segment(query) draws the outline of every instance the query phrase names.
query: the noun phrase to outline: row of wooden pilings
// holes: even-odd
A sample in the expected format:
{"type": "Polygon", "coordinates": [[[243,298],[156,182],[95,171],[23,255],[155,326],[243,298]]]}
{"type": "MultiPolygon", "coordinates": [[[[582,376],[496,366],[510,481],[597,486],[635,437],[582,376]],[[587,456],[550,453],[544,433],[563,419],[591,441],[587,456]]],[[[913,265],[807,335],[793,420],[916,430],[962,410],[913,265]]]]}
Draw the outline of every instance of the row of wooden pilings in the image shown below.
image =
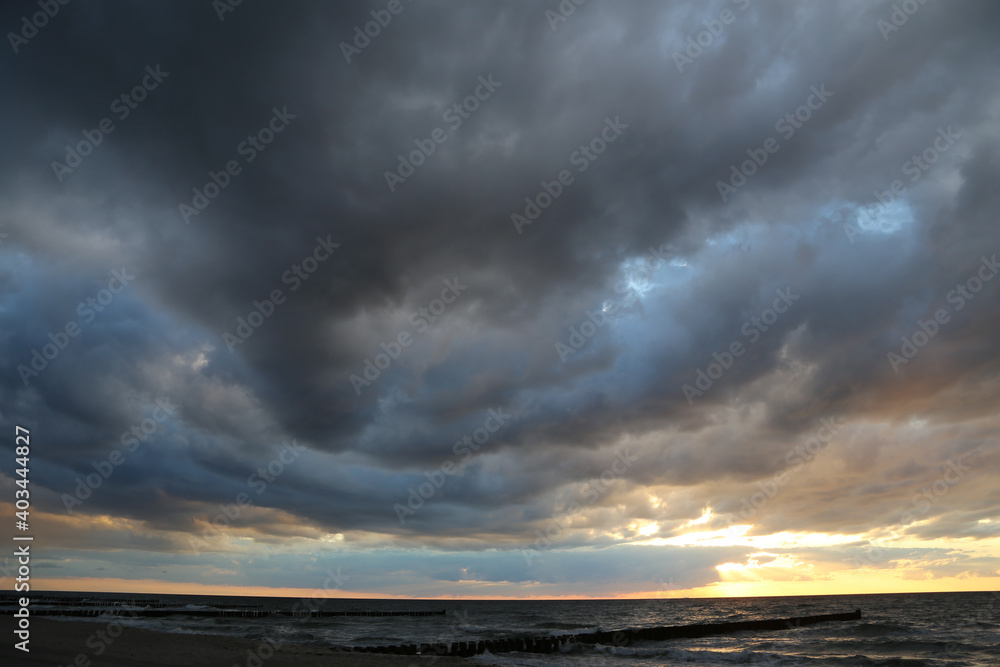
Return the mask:
{"type": "Polygon", "coordinates": [[[446,615],[446,610],[433,610],[431,611],[311,611],[308,615],[312,617],[351,616],[368,616],[372,617],[393,616],[431,616],[446,615]]]}
{"type": "Polygon", "coordinates": [[[576,640],[574,636],[560,636],[558,637],[520,638],[467,642],[440,643],[434,644],[415,644],[391,646],[357,647],[346,649],[358,652],[409,655],[430,655],[468,657],[488,651],[495,654],[514,652],[551,653],[558,652],[560,648],[576,640]]]}
{"type": "Polygon", "coordinates": [[[93,602],[83,601],[57,601],[32,598],[32,603],[38,605],[58,605],[93,608],[118,608],[131,606],[154,609],[167,608],[175,605],[156,601],[152,602],[131,601],[121,602],[109,602],[97,601],[93,602]]]}
{"type": "Polygon", "coordinates": [[[494,640],[429,644],[345,648],[356,652],[410,655],[430,655],[468,657],[488,651],[495,654],[515,651],[533,653],[553,653],[572,643],[597,644],[623,646],[639,640],[659,641],[683,638],[692,638],[745,631],[758,631],[791,629],[826,622],[856,620],[861,619],[861,610],[855,612],[787,618],[676,626],[663,626],[647,628],[633,628],[620,630],[533,638],[513,638],[494,640]]]}
{"type": "Polygon", "coordinates": [[[176,615],[207,617],[252,618],[266,617],[272,615],[271,611],[254,610],[196,610],[146,609],[93,608],[89,609],[69,609],[65,610],[53,609],[32,609],[30,613],[35,616],[84,617],[115,616],[142,617],[164,617],[176,615]]]}
{"type": "MultiPolygon", "coordinates": [[[[258,609],[196,609],[192,610],[182,609],[122,609],[121,608],[106,608],[70,609],[66,610],[52,609],[32,609],[31,614],[37,616],[94,617],[104,615],[142,617],[163,617],[177,615],[204,617],[255,618],[274,616],[289,616],[299,618],[310,617],[314,618],[336,616],[434,616],[445,615],[445,610],[425,611],[318,611],[291,613],[258,609]]],[[[13,608],[7,612],[14,613],[13,608]]]]}
{"type": "MultiPolygon", "coordinates": [[[[32,603],[37,604],[62,604],[80,606],[119,606],[123,605],[161,607],[169,605],[157,599],[108,599],[53,597],[31,596],[32,603]]],[[[18,596],[10,595],[0,599],[6,602],[12,600],[16,600],[18,596]]]]}
{"type": "MultiPolygon", "coordinates": [[[[159,599],[104,598],[82,598],[31,596],[31,602],[36,605],[63,605],[81,607],[112,607],[131,606],[158,609],[177,606],[177,602],[165,602],[159,599]]],[[[260,609],[265,608],[260,604],[227,604],[223,607],[227,610],[260,609]]],[[[18,596],[10,594],[0,597],[0,603],[14,604],[18,596]]]]}

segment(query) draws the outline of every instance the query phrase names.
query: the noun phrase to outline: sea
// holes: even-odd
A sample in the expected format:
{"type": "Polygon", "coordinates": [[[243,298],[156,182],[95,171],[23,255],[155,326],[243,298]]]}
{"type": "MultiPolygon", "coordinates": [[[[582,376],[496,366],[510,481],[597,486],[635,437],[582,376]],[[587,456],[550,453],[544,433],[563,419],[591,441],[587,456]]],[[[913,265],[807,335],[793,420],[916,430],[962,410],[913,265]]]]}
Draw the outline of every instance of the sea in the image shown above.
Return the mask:
{"type": "MultiPolygon", "coordinates": [[[[351,647],[471,641],[561,635],[635,628],[806,616],[862,610],[862,620],[831,622],[788,630],[739,632],[724,636],[637,642],[621,646],[572,644],[553,654],[519,653],[481,654],[469,659],[473,664],[514,666],[661,667],[676,665],[723,666],[735,665],[889,667],[994,667],[1000,665],[1000,592],[687,599],[525,601],[313,598],[305,600],[297,598],[59,593],[51,592],[32,599],[32,608],[56,613],[77,609],[157,610],[171,614],[154,617],[106,615],[68,620],[105,624],[114,623],[168,633],[238,636],[255,640],[351,647]],[[315,618],[264,615],[257,618],[196,616],[191,611],[233,610],[288,611],[301,607],[338,612],[446,612],[442,614],[411,616],[334,616],[315,618]]],[[[9,598],[0,605],[10,608],[9,598]]]]}

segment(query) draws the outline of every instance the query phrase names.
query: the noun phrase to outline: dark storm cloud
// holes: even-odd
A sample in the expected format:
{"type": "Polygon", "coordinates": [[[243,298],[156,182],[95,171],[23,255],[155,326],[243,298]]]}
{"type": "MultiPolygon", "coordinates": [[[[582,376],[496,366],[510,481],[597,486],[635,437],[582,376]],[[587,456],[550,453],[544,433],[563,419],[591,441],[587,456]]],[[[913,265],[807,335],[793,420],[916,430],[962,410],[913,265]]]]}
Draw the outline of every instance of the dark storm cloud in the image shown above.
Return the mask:
{"type": "MultiPolygon", "coordinates": [[[[125,516],[170,530],[188,530],[248,489],[248,478],[293,438],[310,448],[254,501],[324,531],[511,546],[525,544],[629,443],[643,460],[598,501],[585,521],[595,541],[629,523],[626,516],[595,511],[627,498],[631,511],[673,532],[708,506],[740,511],[730,481],[749,483],[780,470],[787,449],[811,435],[822,416],[857,421],[903,420],[916,413],[987,449],[989,440],[961,423],[990,415],[996,399],[997,283],[987,283],[960,311],[947,297],[1000,248],[997,226],[997,10],[990,2],[927,5],[885,40],[876,25],[892,11],[888,3],[587,3],[552,31],[542,5],[409,3],[347,63],[341,46],[385,4],[243,3],[220,20],[209,3],[69,3],[2,65],[8,87],[0,110],[9,144],[0,165],[3,274],[0,278],[5,404],[32,418],[48,445],[38,454],[37,473],[51,511],[161,396],[179,409],[78,511],[125,516]],[[135,281],[25,385],[18,371],[122,265],[135,272],[135,281]],[[898,374],[885,357],[940,307],[953,318],[898,374]],[[449,460],[464,465],[402,526],[393,508],[449,460]],[[725,7],[736,19],[680,73],[673,57],[725,7]],[[781,148],[723,200],[718,187],[771,136],[781,148]],[[606,303],[627,301],[564,361],[556,348],[606,303]],[[692,402],[683,391],[736,341],[746,352],[692,402]],[[874,209],[891,231],[859,230],[858,218],[897,178],[907,186],[903,202],[874,209]],[[574,177],[534,221],[517,229],[511,218],[559,178],[562,169],[574,177]],[[492,408],[512,416],[467,462],[456,443],[476,432],[492,408]],[[107,117],[116,126],[69,174],[52,168],[101,123],[107,117]],[[446,139],[392,190],[385,176],[441,129],[446,139]],[[644,495],[662,485],[688,490],[689,509],[646,507],[644,495]],[[225,341],[277,289],[283,294],[244,342],[225,341]],[[925,171],[912,163],[946,127],[958,136],[925,171]],[[782,292],[796,295],[773,325],[746,333],[782,292]],[[830,91],[790,135],[788,120],[818,90],[830,91]],[[145,96],[123,119],[115,102],[146,80],[145,96]],[[616,139],[590,161],[579,151],[611,127],[616,139]],[[225,186],[186,220],[212,180],[225,186]],[[340,246],[309,269],[316,247],[340,246]],[[247,139],[282,126],[264,147],[247,139]],[[448,111],[472,99],[475,110],[448,111]],[[381,369],[379,354],[399,356],[381,369]]],[[[871,483],[864,502],[786,509],[760,526],[854,532],[892,521],[909,487],[879,478],[894,469],[886,459],[873,468],[832,445],[828,454],[855,477],[822,485],[832,497],[871,483]]],[[[993,504],[913,529],[930,535],[971,535],[993,504]]],[[[279,521],[248,513],[243,519],[263,540],[282,532],[279,521]]],[[[0,9],[0,25],[15,28],[29,4],[0,9]]],[[[942,447],[923,443],[927,460],[944,460],[942,447]]],[[[889,446],[875,437],[866,444],[872,457],[889,446]]]]}

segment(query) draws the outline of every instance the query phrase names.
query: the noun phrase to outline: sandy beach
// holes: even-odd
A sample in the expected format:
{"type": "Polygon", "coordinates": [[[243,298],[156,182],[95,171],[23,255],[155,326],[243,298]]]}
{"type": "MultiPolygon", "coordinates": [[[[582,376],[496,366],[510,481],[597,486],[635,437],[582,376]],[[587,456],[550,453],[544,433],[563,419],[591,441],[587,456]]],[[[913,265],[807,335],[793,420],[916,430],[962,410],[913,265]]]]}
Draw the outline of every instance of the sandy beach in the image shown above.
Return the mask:
{"type": "Polygon", "coordinates": [[[431,665],[442,667],[454,667],[472,664],[460,658],[444,657],[402,656],[340,652],[313,646],[278,644],[271,655],[269,645],[256,641],[237,638],[200,635],[161,633],[138,629],[117,627],[111,629],[106,622],[59,621],[42,618],[31,619],[30,654],[14,649],[14,618],[4,614],[0,619],[0,635],[4,638],[0,650],[0,665],[32,665],[88,667],[146,667],[173,666],[198,667],[308,667],[312,666],[345,667],[431,665]]]}

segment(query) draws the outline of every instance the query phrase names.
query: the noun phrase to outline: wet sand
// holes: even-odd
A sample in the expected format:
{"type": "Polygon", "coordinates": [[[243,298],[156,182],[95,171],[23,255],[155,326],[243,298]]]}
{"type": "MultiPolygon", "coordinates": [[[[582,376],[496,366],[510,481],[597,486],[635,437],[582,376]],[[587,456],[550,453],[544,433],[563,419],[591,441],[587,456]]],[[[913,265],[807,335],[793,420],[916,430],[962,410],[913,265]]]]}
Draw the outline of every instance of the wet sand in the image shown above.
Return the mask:
{"type": "Polygon", "coordinates": [[[113,622],[60,621],[44,618],[31,618],[29,654],[15,649],[14,618],[3,614],[0,618],[0,664],[13,666],[28,665],[91,667],[306,667],[376,666],[403,667],[415,666],[456,667],[474,664],[463,659],[451,657],[399,656],[335,651],[321,647],[286,644],[276,646],[271,654],[269,645],[259,641],[228,637],[167,633],[118,626],[112,628],[113,622]]]}

